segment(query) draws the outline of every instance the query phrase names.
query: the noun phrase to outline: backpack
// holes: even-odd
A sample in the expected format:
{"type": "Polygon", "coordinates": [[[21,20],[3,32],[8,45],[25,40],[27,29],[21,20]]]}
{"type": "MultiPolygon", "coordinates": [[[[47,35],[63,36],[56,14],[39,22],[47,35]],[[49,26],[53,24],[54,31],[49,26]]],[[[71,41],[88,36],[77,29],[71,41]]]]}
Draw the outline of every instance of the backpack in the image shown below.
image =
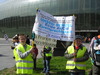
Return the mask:
{"type": "Polygon", "coordinates": [[[93,41],[92,48],[91,52],[92,50],[92,56],[91,54],[92,60],[94,65],[99,66],[100,66],[100,38],[96,37],[95,38],[93,41]]]}

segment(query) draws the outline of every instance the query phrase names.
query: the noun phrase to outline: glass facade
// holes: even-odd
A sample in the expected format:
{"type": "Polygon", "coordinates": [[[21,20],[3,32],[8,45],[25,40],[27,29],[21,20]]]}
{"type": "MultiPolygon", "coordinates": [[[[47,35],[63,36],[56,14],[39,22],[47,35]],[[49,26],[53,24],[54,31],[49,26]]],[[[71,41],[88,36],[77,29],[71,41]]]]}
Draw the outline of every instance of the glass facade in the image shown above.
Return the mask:
{"type": "Polygon", "coordinates": [[[76,22],[75,26],[76,32],[82,32],[82,30],[85,32],[93,32],[93,30],[97,30],[100,25],[100,0],[0,0],[0,37],[2,37],[4,33],[8,34],[11,37],[18,33],[24,33],[30,35],[31,35],[32,27],[33,27],[36,13],[36,9],[38,8],[43,10],[53,15],[60,16],[58,15],[64,16],[73,15],[73,13],[76,17],[76,22]]]}

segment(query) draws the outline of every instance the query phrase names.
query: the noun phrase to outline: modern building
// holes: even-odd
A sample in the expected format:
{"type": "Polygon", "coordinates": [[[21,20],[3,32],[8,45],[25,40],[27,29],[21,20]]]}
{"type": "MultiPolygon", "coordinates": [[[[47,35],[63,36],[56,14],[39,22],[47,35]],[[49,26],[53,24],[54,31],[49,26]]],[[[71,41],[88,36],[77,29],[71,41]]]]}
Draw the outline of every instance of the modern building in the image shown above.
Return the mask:
{"type": "Polygon", "coordinates": [[[0,0],[0,37],[2,37],[4,33],[8,34],[9,37],[11,37],[18,33],[24,33],[30,35],[31,35],[32,30],[34,23],[36,12],[37,8],[41,9],[55,16],[66,16],[73,15],[73,13],[76,17],[75,28],[76,34],[80,34],[86,36],[91,37],[95,35],[99,26],[100,26],[100,0],[0,0]]]}
{"type": "MultiPolygon", "coordinates": [[[[43,10],[53,15],[61,15],[65,16],[72,15],[74,14],[76,17],[76,25],[75,23],[76,34],[80,34],[85,35],[87,36],[87,32],[88,32],[88,36],[90,36],[90,32],[91,33],[95,34],[93,33],[97,32],[97,30],[100,25],[100,0],[0,0],[0,34],[2,35],[2,31],[4,34],[4,32],[8,34],[9,36],[13,36],[14,34],[24,32],[22,33],[30,34],[31,36],[31,32],[34,22],[36,13],[36,9],[38,8],[43,10]]],[[[1,38],[2,36],[0,36],[1,38]]]]}

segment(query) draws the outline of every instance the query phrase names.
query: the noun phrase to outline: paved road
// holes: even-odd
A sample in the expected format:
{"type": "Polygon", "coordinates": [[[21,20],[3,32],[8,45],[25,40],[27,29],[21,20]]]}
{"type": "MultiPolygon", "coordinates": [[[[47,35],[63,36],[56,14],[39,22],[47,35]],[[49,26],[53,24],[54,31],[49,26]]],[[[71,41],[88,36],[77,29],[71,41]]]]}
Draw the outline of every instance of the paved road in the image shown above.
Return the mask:
{"type": "MultiPolygon", "coordinates": [[[[9,68],[14,66],[15,64],[15,62],[13,58],[12,59],[13,55],[13,52],[10,48],[11,40],[10,38],[10,41],[6,41],[5,39],[0,38],[0,70],[4,69],[5,68],[9,68]]],[[[42,48],[41,46],[37,46],[39,50],[39,53],[38,58],[41,58],[40,52],[42,48]]],[[[89,46],[89,44],[83,44],[88,48],[89,46]]]]}
{"type": "MultiPolygon", "coordinates": [[[[6,41],[5,39],[0,38],[0,70],[1,70],[5,68],[9,68],[14,66],[15,64],[15,60],[13,58],[13,50],[10,49],[11,43],[11,38],[10,41],[6,41]]],[[[42,48],[41,46],[37,46],[39,49],[39,53],[38,58],[41,58],[40,52],[42,48]]]]}

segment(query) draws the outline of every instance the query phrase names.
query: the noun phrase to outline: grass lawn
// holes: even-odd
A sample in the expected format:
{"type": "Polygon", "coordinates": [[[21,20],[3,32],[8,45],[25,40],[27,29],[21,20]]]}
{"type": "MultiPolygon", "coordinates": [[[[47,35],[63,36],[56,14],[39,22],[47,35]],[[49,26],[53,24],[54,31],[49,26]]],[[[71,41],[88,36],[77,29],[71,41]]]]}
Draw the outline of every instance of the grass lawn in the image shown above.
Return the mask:
{"type": "MultiPolygon", "coordinates": [[[[53,57],[51,60],[50,66],[52,67],[50,67],[51,69],[50,71],[51,75],[69,75],[67,70],[65,68],[67,59],[66,61],[65,57],[56,56],[58,57],[53,57]]],[[[45,75],[42,73],[41,72],[43,68],[43,61],[42,60],[44,59],[41,58],[37,60],[37,69],[35,70],[34,71],[33,75],[45,75]]],[[[11,67],[13,68],[5,69],[0,71],[0,75],[16,75],[15,72],[16,68],[15,67],[11,67]]],[[[91,68],[91,63],[89,59],[87,62],[87,66],[86,75],[88,75],[88,71],[89,72],[91,68]]]]}

